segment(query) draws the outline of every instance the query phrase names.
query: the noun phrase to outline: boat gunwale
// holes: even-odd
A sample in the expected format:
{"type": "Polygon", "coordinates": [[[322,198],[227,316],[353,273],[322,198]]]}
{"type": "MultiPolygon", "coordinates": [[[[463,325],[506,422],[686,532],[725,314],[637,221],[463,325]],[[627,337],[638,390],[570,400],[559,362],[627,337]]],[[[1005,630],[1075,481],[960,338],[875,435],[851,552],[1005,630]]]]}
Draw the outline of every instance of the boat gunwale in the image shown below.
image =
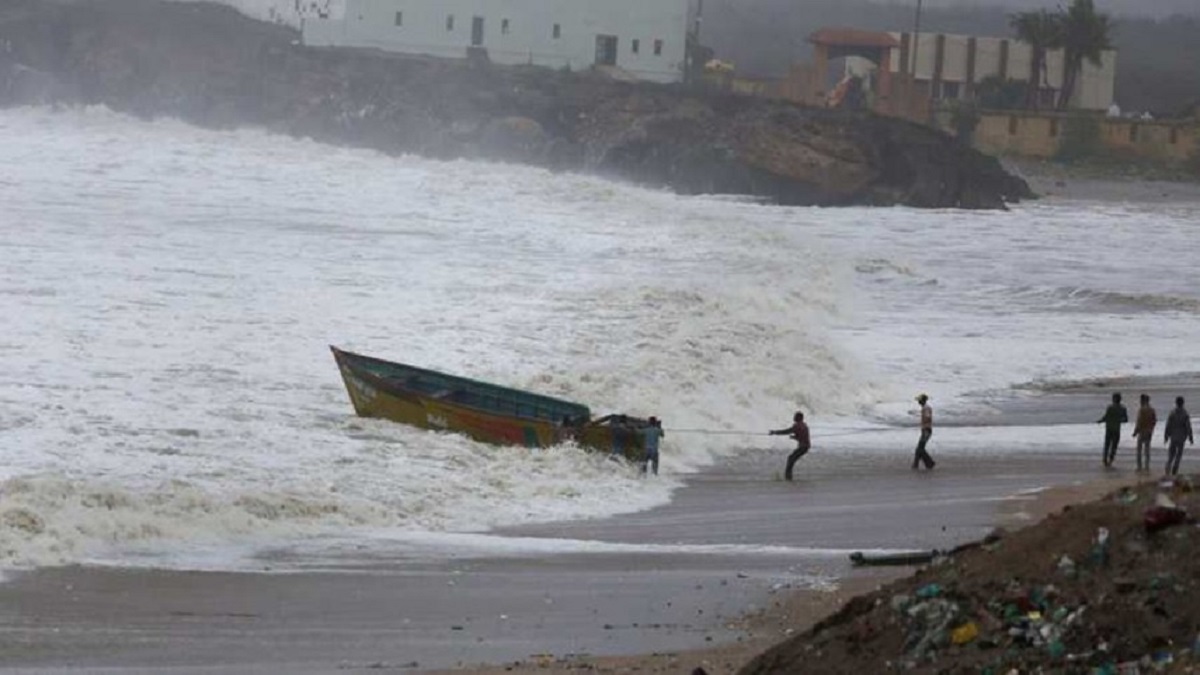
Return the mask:
{"type": "Polygon", "coordinates": [[[450,399],[442,399],[404,385],[375,373],[355,362],[375,362],[420,374],[467,384],[475,388],[507,395],[514,399],[532,400],[537,403],[549,403],[548,408],[574,408],[590,422],[592,413],[588,406],[567,400],[442,372],[347,351],[330,345],[338,364],[349,368],[356,376],[363,377],[372,385],[393,396],[411,396],[482,414],[538,424],[554,424],[557,420],[541,417],[532,417],[481,407],[450,399]]]}

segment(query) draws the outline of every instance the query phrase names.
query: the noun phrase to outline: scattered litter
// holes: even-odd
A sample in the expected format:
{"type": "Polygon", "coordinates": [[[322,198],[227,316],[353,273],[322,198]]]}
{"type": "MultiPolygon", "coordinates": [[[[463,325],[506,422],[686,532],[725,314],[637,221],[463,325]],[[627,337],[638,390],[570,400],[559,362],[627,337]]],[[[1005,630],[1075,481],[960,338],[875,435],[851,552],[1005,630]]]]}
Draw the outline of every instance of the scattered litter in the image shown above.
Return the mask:
{"type": "Polygon", "coordinates": [[[1200,600],[1200,534],[1188,516],[1200,512],[1200,495],[1173,479],[1160,488],[1156,483],[1143,483],[1099,501],[1070,508],[1034,527],[1005,535],[1002,547],[982,545],[946,556],[947,564],[927,567],[915,576],[883,587],[843,608],[837,622],[798,639],[784,668],[761,672],[969,672],[990,674],[1071,673],[1098,675],[1200,673],[1200,600]],[[1173,528],[1155,536],[1156,528],[1173,528]]]}
{"type": "Polygon", "coordinates": [[[961,645],[969,643],[975,640],[979,635],[979,630],[977,625],[973,622],[969,622],[951,631],[951,642],[956,645],[961,645]]]}
{"type": "Polygon", "coordinates": [[[1173,526],[1185,523],[1187,519],[1187,512],[1173,505],[1169,500],[1164,500],[1172,505],[1167,506],[1160,503],[1145,510],[1143,519],[1144,527],[1147,533],[1155,533],[1173,526]]]}
{"type": "Polygon", "coordinates": [[[1108,529],[1104,527],[1099,527],[1092,547],[1089,553],[1088,562],[1094,566],[1103,566],[1107,564],[1108,558],[1108,543],[1110,534],[1108,529]]]}
{"type": "Polygon", "coordinates": [[[942,593],[942,589],[940,585],[936,583],[930,583],[917,590],[916,595],[918,599],[926,599],[938,597],[942,593]]]}

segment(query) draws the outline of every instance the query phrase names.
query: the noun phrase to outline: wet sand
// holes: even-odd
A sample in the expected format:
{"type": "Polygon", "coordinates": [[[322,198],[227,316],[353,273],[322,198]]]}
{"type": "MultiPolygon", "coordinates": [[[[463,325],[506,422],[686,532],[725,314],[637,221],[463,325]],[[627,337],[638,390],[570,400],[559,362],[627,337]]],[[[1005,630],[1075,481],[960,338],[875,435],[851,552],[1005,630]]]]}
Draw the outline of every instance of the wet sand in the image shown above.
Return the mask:
{"type": "MultiPolygon", "coordinates": [[[[1052,200],[1083,200],[1095,202],[1165,202],[1188,203],[1200,202],[1200,181],[1195,177],[1179,180],[1150,180],[1136,176],[1121,176],[1103,175],[1094,168],[1069,166],[1050,161],[1025,158],[1006,157],[1002,161],[1006,169],[1026,180],[1035,193],[1044,198],[1052,200]]],[[[1111,166],[1106,173],[1114,172],[1111,166]]]]}
{"type": "Polygon", "coordinates": [[[659,669],[689,671],[701,660],[711,672],[726,672],[770,642],[805,626],[836,607],[840,600],[887,577],[874,570],[864,578],[849,567],[847,552],[865,548],[945,548],[981,537],[997,523],[1000,510],[1016,523],[1029,520],[1012,514],[1037,507],[1036,497],[1017,493],[1049,486],[1137,479],[1131,470],[1104,473],[1091,453],[1062,451],[1043,455],[959,459],[945,450],[934,473],[908,471],[906,453],[887,458],[816,453],[806,459],[796,483],[772,480],[785,452],[756,450],[692,479],[669,506],[628,517],[512,529],[506,535],[660,545],[652,552],[522,556],[502,558],[422,560],[406,557],[351,560],[333,571],[273,574],[182,572],[75,567],[18,574],[0,587],[0,656],[3,665],[33,672],[58,672],[83,667],[121,672],[334,672],[460,668],[469,664],[522,662],[537,667],[589,662],[596,656],[658,655],[659,669]],[[698,552],[687,545],[729,544],[726,553],[698,552]],[[834,594],[823,583],[836,581],[846,587],[834,594]],[[717,652],[693,652],[724,644],[717,652]]]}

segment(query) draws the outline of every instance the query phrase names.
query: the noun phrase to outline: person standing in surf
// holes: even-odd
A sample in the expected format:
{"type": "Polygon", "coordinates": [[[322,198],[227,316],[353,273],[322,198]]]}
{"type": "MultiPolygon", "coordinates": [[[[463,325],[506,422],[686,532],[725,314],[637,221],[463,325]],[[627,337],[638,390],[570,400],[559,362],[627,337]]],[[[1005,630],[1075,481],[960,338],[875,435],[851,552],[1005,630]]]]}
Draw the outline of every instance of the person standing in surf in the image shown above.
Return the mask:
{"type": "Polygon", "coordinates": [[[784,476],[787,481],[793,481],[793,471],[795,463],[808,452],[811,446],[809,429],[804,420],[803,412],[796,411],[793,418],[794,422],[792,426],[786,428],[770,431],[769,435],[790,435],[797,443],[797,447],[788,457],[784,476]]]}
{"type": "Polygon", "coordinates": [[[651,416],[647,425],[641,429],[643,440],[644,455],[641,472],[644,476],[650,468],[657,477],[659,464],[659,447],[661,439],[665,436],[661,422],[658,418],[651,416]]]}
{"type": "Polygon", "coordinates": [[[932,434],[933,424],[933,417],[932,408],[928,404],[929,397],[922,393],[915,398],[920,405],[920,434],[912,465],[912,470],[917,470],[922,463],[927,469],[931,470],[937,465],[927,451],[926,446],[932,434]]]}
{"type": "Polygon", "coordinates": [[[1194,443],[1193,433],[1189,415],[1184,406],[1184,397],[1176,397],[1176,406],[1168,417],[1165,429],[1165,440],[1168,444],[1168,456],[1165,475],[1173,476],[1178,474],[1185,440],[1190,444],[1194,443]]]}
{"type": "Polygon", "coordinates": [[[1120,437],[1121,425],[1129,421],[1126,408],[1122,404],[1122,398],[1120,393],[1113,393],[1112,402],[1107,408],[1104,415],[1096,422],[1104,424],[1106,429],[1103,454],[1103,465],[1107,468],[1111,468],[1114,460],[1120,437]]]}
{"type": "Polygon", "coordinates": [[[1146,394],[1141,394],[1140,403],[1133,436],[1137,438],[1137,471],[1150,471],[1150,449],[1152,438],[1157,422],[1156,411],[1150,404],[1150,397],[1146,394]]]}

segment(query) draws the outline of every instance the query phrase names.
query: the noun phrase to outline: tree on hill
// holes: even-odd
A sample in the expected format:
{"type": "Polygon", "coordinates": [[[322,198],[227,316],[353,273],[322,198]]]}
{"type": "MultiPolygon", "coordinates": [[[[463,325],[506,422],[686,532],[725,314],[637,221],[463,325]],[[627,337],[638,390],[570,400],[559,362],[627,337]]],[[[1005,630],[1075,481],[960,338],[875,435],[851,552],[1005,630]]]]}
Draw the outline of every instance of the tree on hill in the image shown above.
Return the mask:
{"type": "Polygon", "coordinates": [[[1037,109],[1039,105],[1040,93],[1046,79],[1046,69],[1047,51],[1062,47],[1063,33],[1063,21],[1061,16],[1045,10],[1017,13],[1010,18],[1010,24],[1020,40],[1031,46],[1030,70],[1025,93],[1025,107],[1029,109],[1037,109]]]}
{"type": "Polygon", "coordinates": [[[1096,11],[1093,0],[1073,0],[1061,18],[1061,43],[1064,50],[1064,80],[1058,104],[1059,109],[1065,110],[1069,105],[1085,59],[1097,66],[1102,65],[1103,53],[1112,48],[1113,22],[1109,16],[1096,11]]]}

